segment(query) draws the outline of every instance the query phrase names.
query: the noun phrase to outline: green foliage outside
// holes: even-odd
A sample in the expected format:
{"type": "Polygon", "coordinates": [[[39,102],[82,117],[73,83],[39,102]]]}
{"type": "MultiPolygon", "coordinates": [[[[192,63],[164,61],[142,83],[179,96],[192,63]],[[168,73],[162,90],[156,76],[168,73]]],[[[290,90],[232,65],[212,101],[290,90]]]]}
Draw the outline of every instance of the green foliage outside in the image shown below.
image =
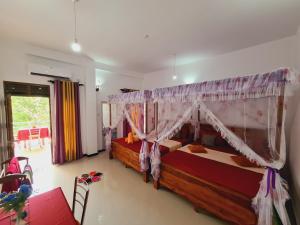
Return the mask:
{"type": "Polygon", "coordinates": [[[23,129],[35,127],[50,127],[50,117],[49,98],[45,97],[31,97],[15,96],[11,97],[12,106],[12,110],[13,128],[14,136],[16,136],[18,130],[23,129]]]}

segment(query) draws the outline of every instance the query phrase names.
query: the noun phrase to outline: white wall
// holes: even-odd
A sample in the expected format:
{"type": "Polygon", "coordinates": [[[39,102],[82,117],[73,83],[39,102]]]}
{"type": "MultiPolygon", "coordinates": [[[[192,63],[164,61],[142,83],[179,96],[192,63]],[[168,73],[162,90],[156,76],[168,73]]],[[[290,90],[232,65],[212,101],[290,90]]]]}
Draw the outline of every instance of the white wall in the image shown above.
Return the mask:
{"type": "Polygon", "coordinates": [[[95,124],[96,118],[96,93],[94,88],[95,86],[95,72],[93,62],[82,56],[67,54],[47,49],[35,47],[18,41],[0,40],[0,98],[3,98],[3,81],[11,81],[32,83],[45,84],[49,85],[48,81],[49,78],[34,76],[28,74],[28,65],[31,63],[61,68],[72,73],[72,79],[80,82],[84,84],[80,89],[82,133],[83,151],[87,154],[92,154],[96,152],[97,148],[97,138],[96,136],[97,128],[95,124]]]}
{"type": "Polygon", "coordinates": [[[176,81],[172,80],[172,69],[163,70],[150,73],[144,75],[143,88],[148,89],[159,87],[173,86],[179,84],[199,82],[209,80],[222,79],[226,77],[245,74],[246,75],[259,72],[264,72],[272,70],[282,66],[287,66],[292,67],[295,65],[296,49],[295,51],[296,35],[290,37],[241,50],[211,58],[202,60],[198,62],[177,67],[176,71],[178,77],[176,81]]]}
{"type": "Polygon", "coordinates": [[[102,121],[101,102],[103,101],[107,101],[107,96],[109,95],[121,93],[120,90],[122,88],[136,89],[139,90],[143,87],[142,86],[143,77],[135,76],[130,76],[122,74],[118,72],[111,72],[103,70],[97,69],[96,72],[96,82],[97,84],[101,84],[101,88],[99,92],[97,92],[97,109],[98,115],[97,113],[98,129],[98,148],[99,150],[104,149],[104,146],[102,132],[102,121]]]}

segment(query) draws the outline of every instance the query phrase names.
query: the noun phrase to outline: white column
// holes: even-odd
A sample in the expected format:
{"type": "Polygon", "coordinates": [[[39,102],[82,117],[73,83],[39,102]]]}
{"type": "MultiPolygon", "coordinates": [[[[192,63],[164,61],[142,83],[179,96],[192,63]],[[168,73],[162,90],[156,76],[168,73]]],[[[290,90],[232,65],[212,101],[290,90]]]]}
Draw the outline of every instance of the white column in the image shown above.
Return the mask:
{"type": "Polygon", "coordinates": [[[89,66],[87,69],[86,75],[85,90],[85,107],[86,129],[86,137],[85,135],[86,143],[86,154],[89,155],[96,153],[97,153],[97,115],[96,88],[96,81],[95,70],[93,66],[89,66]]]}
{"type": "Polygon", "coordinates": [[[103,99],[101,91],[99,90],[96,94],[97,100],[96,105],[97,103],[97,146],[98,150],[102,150],[105,149],[105,145],[103,137],[102,126],[103,126],[102,115],[102,103],[103,99]]]}

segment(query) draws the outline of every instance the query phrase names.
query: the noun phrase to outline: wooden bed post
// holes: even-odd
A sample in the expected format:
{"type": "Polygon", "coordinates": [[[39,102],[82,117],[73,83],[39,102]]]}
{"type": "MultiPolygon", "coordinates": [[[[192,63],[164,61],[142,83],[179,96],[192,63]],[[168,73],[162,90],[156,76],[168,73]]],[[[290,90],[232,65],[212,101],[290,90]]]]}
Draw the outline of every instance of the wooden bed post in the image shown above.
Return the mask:
{"type": "Polygon", "coordinates": [[[148,183],[150,179],[149,178],[149,170],[144,172],[143,173],[143,179],[145,183],[148,183]]]}
{"type": "MultiPolygon", "coordinates": [[[[111,107],[111,103],[109,103],[109,122],[110,128],[112,125],[112,118],[111,107]]],[[[113,155],[112,150],[113,152],[112,146],[111,149],[109,153],[109,159],[112,160],[113,159],[113,155]]]]}
{"type": "MultiPolygon", "coordinates": [[[[144,104],[144,134],[147,135],[148,133],[148,104],[146,101],[144,104]]],[[[150,169],[146,170],[148,171],[143,172],[143,179],[145,183],[148,183],[150,179],[150,169]]],[[[150,165],[150,161],[148,158],[149,162],[149,166],[150,165]]]]}
{"type": "Polygon", "coordinates": [[[148,105],[146,101],[144,104],[144,134],[147,134],[148,130],[148,105]]]}
{"type": "Polygon", "coordinates": [[[156,103],[158,102],[154,103],[154,109],[155,115],[154,113],[155,119],[154,118],[155,123],[155,132],[157,136],[157,132],[158,120],[158,103],[156,103]]]}
{"type": "Polygon", "coordinates": [[[156,182],[155,179],[153,182],[154,188],[158,190],[160,187],[159,178],[156,182]]]}
{"type": "Polygon", "coordinates": [[[285,97],[284,99],[285,86],[283,86],[280,91],[281,93],[279,97],[278,95],[277,102],[277,115],[276,128],[276,132],[275,147],[278,154],[280,154],[281,142],[281,135],[283,127],[282,126],[283,113],[284,107],[284,103],[285,97]]]}
{"type": "Polygon", "coordinates": [[[109,103],[109,125],[112,126],[112,118],[111,107],[111,103],[109,103]]]}
{"type": "Polygon", "coordinates": [[[112,148],[109,153],[109,158],[111,161],[114,157],[113,156],[112,150],[113,152],[113,148],[112,148]]]}

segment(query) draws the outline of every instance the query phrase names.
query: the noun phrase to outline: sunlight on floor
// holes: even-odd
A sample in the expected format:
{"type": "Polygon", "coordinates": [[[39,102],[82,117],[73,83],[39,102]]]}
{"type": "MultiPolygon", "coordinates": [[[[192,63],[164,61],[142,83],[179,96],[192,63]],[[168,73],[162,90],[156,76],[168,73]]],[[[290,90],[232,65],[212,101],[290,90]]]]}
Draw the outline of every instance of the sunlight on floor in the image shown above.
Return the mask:
{"type": "MultiPolygon", "coordinates": [[[[51,162],[51,143],[50,139],[47,139],[42,146],[38,140],[31,140],[31,144],[30,142],[31,147],[29,148],[29,144],[27,144],[27,148],[23,147],[25,146],[23,142],[15,144],[15,152],[16,156],[21,156],[28,157],[29,159],[29,164],[31,165],[33,172],[33,185],[34,193],[38,193],[44,190],[48,190],[47,186],[49,186],[48,183],[52,169],[50,168],[53,166],[51,162]]],[[[21,167],[25,166],[24,165],[23,166],[21,162],[21,167]]]]}

